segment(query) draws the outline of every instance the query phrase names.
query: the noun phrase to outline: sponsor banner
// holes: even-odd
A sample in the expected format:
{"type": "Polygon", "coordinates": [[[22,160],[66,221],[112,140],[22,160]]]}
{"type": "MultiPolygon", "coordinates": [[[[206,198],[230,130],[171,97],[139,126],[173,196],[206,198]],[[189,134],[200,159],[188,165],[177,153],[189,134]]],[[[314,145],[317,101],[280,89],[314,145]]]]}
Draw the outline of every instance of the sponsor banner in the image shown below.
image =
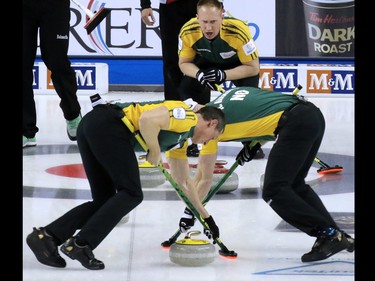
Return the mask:
{"type": "MultiPolygon", "coordinates": [[[[86,14],[75,4],[71,1],[71,9],[69,53],[70,56],[115,56],[138,57],[161,57],[161,47],[159,21],[159,0],[151,0],[151,4],[156,21],[154,26],[146,26],[141,19],[141,15],[140,0],[134,0],[125,1],[111,0],[102,1],[92,0],[80,0],[79,2],[92,12],[94,13],[103,6],[111,11],[108,16],[88,35],[84,27],[87,20],[86,14]]],[[[267,57],[275,57],[275,0],[228,0],[224,4],[227,13],[246,22],[249,26],[250,30],[259,50],[260,56],[267,57]],[[249,7],[244,10],[243,7],[249,7]]],[[[40,51],[38,47],[38,55],[40,55],[40,51]]]]}
{"type": "MultiPolygon", "coordinates": [[[[86,94],[91,95],[96,93],[103,94],[107,94],[109,89],[108,80],[108,65],[104,63],[71,63],[72,67],[76,74],[77,82],[78,89],[77,94],[86,94]]],[[[33,89],[35,94],[56,94],[51,77],[51,72],[47,68],[43,62],[35,62],[33,69],[34,80],[33,78],[33,89]]]]}
{"type": "Polygon", "coordinates": [[[277,65],[273,66],[269,65],[261,65],[259,86],[263,89],[281,92],[290,93],[295,89],[300,81],[300,77],[298,67],[291,66],[277,65]]]}
{"type": "Polygon", "coordinates": [[[335,57],[354,57],[355,25],[355,18],[354,14],[355,4],[355,0],[303,0],[304,6],[305,22],[307,37],[307,43],[309,52],[309,56],[314,57],[326,56],[335,57]]]}
{"type": "Polygon", "coordinates": [[[330,58],[341,59],[345,58],[354,59],[355,49],[355,0],[281,0],[275,1],[276,9],[276,30],[275,34],[276,40],[276,57],[289,57],[330,58]]]}
{"type": "MultiPolygon", "coordinates": [[[[259,87],[266,90],[288,93],[292,93],[299,83],[303,87],[300,93],[309,95],[316,94],[322,95],[323,94],[354,94],[355,84],[354,86],[355,76],[354,66],[321,65],[302,64],[288,65],[277,65],[261,64],[260,79],[259,87]]],[[[228,81],[223,84],[223,88],[227,90],[235,86],[231,81],[228,81]]]]}
{"type": "Polygon", "coordinates": [[[304,74],[305,82],[305,86],[304,86],[306,93],[311,94],[354,94],[355,84],[355,76],[354,67],[346,67],[324,66],[311,66],[307,65],[304,74]]]}

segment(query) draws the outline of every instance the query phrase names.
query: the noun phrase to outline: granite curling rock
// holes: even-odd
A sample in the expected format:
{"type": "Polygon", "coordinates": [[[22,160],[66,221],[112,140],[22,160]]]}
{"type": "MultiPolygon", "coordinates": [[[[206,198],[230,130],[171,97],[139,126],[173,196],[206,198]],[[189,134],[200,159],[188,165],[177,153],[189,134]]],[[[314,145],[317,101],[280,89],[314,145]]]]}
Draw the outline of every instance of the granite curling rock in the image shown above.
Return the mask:
{"type": "MultiPolygon", "coordinates": [[[[222,186],[220,188],[217,193],[220,194],[224,194],[232,192],[238,189],[239,183],[239,178],[237,173],[233,172],[226,180],[222,186]]],[[[221,170],[215,170],[213,176],[213,181],[211,189],[213,189],[221,179],[228,170],[226,169],[225,168],[223,172],[217,172],[221,170]]]]}
{"type": "Polygon", "coordinates": [[[153,165],[147,161],[143,161],[145,162],[139,163],[139,167],[141,183],[142,187],[147,188],[151,188],[156,187],[165,183],[166,179],[164,175],[159,169],[159,168],[153,165]]]}
{"type": "MultiPolygon", "coordinates": [[[[217,192],[218,194],[222,194],[229,193],[237,189],[238,189],[239,183],[239,178],[237,173],[233,172],[226,180],[222,185],[217,192]]],[[[218,160],[215,164],[215,168],[213,174],[212,184],[211,189],[213,189],[228,171],[224,166],[228,162],[224,160],[218,160]]],[[[192,168],[197,168],[197,164],[193,164],[189,166],[192,168]]],[[[195,170],[196,169],[192,169],[192,173],[194,176],[195,170]]]]}
{"type": "Polygon", "coordinates": [[[169,250],[169,256],[171,261],[176,264],[184,266],[203,266],[213,262],[217,255],[216,253],[215,246],[206,240],[200,239],[192,239],[191,236],[200,234],[200,231],[191,231],[187,233],[184,239],[179,240],[172,244],[169,250]]]}

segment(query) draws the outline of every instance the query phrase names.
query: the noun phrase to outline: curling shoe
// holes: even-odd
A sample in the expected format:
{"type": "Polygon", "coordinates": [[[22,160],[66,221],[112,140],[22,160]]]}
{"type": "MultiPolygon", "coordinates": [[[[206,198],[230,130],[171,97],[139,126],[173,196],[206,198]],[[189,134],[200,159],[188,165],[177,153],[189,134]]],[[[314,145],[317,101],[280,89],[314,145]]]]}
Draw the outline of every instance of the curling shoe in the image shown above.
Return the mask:
{"type": "Polygon", "coordinates": [[[80,122],[82,118],[81,114],[79,114],[75,119],[71,120],[66,120],[67,128],[67,132],[69,139],[73,141],[77,140],[76,136],[77,132],[77,129],[80,122]]]}
{"type": "Polygon", "coordinates": [[[60,247],[60,249],[63,253],[69,257],[74,260],[78,260],[85,268],[92,270],[100,270],[105,268],[105,266],[103,262],[99,260],[96,259],[92,251],[88,245],[84,246],[80,246],[76,244],[76,242],[75,237],[73,237],[69,239],[60,247]]]}
{"type": "Polygon", "coordinates": [[[27,244],[30,248],[36,257],[39,262],[47,266],[63,268],[66,267],[66,263],[64,259],[60,255],[58,251],[57,244],[54,238],[48,234],[43,227],[37,228],[33,227],[33,232],[28,235],[26,239],[27,244]]]}
{"type": "Polygon", "coordinates": [[[355,242],[354,238],[353,238],[348,234],[346,232],[342,231],[343,234],[346,238],[349,244],[348,248],[346,250],[349,252],[353,252],[355,249],[355,242]]]}
{"type": "MultiPolygon", "coordinates": [[[[347,239],[345,234],[341,231],[334,229],[332,235],[320,235],[315,242],[313,246],[311,251],[305,254],[301,258],[302,262],[311,262],[316,261],[323,260],[341,251],[350,249],[350,244],[347,239]]],[[[353,251],[354,249],[354,238],[353,240],[353,251]]]]}

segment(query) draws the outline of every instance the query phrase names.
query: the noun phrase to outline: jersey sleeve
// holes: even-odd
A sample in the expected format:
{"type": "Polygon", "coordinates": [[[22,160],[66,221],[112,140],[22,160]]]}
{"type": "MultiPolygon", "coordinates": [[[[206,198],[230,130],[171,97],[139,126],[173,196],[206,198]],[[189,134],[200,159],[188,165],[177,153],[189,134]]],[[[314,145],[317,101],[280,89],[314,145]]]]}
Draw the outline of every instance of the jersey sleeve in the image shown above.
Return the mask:
{"type": "Polygon", "coordinates": [[[223,27],[226,31],[228,41],[231,46],[237,50],[237,54],[239,58],[239,60],[243,63],[249,62],[259,57],[258,50],[254,40],[250,32],[249,26],[241,20],[236,19],[232,18],[225,21],[225,25],[223,27]]]}
{"type": "Polygon", "coordinates": [[[180,31],[178,39],[178,53],[179,57],[184,58],[193,58],[196,56],[196,52],[193,48],[194,43],[200,38],[203,36],[201,29],[198,22],[196,18],[194,18],[184,24],[180,31]]]}
{"type": "Polygon", "coordinates": [[[241,46],[239,50],[238,48],[238,56],[241,62],[243,63],[248,62],[254,60],[259,57],[258,52],[258,50],[256,46],[255,42],[252,37],[248,42],[241,46]]]}
{"type": "Polygon", "coordinates": [[[192,127],[195,127],[198,119],[197,118],[196,114],[190,109],[188,105],[181,101],[165,101],[164,104],[166,105],[169,110],[170,117],[170,121],[168,130],[175,132],[185,132],[190,131],[192,127]]]}

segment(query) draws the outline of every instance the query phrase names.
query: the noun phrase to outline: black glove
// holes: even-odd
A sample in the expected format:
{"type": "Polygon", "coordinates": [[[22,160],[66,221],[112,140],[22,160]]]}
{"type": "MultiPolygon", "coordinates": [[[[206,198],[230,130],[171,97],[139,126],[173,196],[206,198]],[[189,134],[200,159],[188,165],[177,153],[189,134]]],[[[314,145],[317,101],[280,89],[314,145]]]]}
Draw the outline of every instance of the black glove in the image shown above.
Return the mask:
{"type": "Polygon", "coordinates": [[[188,231],[191,227],[193,227],[195,222],[195,218],[192,212],[186,207],[184,211],[184,213],[180,220],[179,225],[180,231],[184,233],[188,231]]]}
{"type": "Polygon", "coordinates": [[[204,228],[204,233],[210,240],[211,238],[215,241],[213,241],[214,245],[216,243],[215,240],[217,238],[219,238],[219,229],[211,215],[207,218],[203,220],[207,223],[207,224],[209,228],[210,229],[204,228]]]}
{"type": "Polygon", "coordinates": [[[221,84],[226,81],[226,73],[220,69],[216,68],[209,68],[204,70],[204,74],[203,76],[204,80],[205,80],[212,83],[221,84]]]}
{"type": "Polygon", "coordinates": [[[261,145],[259,142],[255,141],[244,142],[244,146],[242,149],[238,154],[236,157],[236,161],[237,161],[239,165],[243,166],[246,163],[244,162],[248,162],[253,159],[255,155],[261,146],[261,145]]]}
{"type": "Polygon", "coordinates": [[[205,87],[208,87],[213,90],[216,91],[216,87],[207,80],[204,78],[204,74],[205,74],[203,70],[199,70],[196,75],[196,79],[200,82],[199,83],[205,87]]]}

